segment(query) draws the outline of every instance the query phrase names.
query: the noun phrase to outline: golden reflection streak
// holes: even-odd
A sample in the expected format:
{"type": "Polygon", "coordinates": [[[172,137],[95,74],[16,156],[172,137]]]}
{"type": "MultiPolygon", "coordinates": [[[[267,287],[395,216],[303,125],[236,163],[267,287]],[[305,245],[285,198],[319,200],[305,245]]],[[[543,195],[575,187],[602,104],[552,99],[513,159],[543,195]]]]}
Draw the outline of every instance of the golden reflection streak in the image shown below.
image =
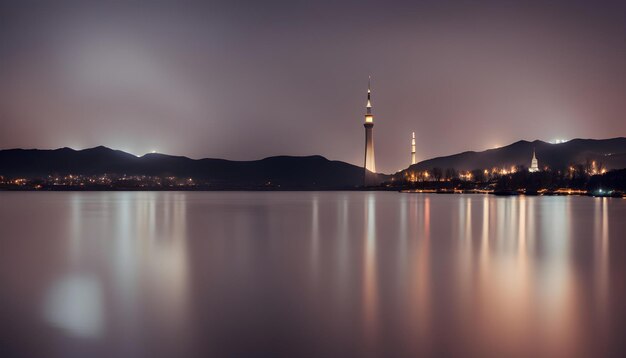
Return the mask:
{"type": "Polygon", "coordinates": [[[147,220],[152,228],[149,232],[153,239],[148,241],[150,248],[151,288],[158,299],[158,304],[163,315],[163,319],[171,326],[182,326],[186,321],[189,286],[187,235],[186,217],[187,219],[186,194],[182,193],[167,193],[161,203],[159,203],[161,196],[151,196],[147,220]],[[162,231],[167,233],[167,237],[160,238],[155,234],[161,231],[156,228],[163,222],[170,222],[172,227],[167,227],[162,231]],[[168,221],[164,210],[157,219],[156,205],[171,208],[167,210],[168,221]]]}
{"type": "Polygon", "coordinates": [[[81,193],[72,193],[70,197],[71,214],[70,217],[70,231],[68,234],[70,243],[69,244],[70,262],[71,260],[73,267],[80,264],[81,245],[83,225],[83,220],[82,216],[83,212],[83,200],[81,200],[81,193]]]}
{"type": "Polygon", "coordinates": [[[490,227],[491,223],[490,218],[490,199],[488,196],[484,196],[483,200],[482,221],[482,232],[481,249],[479,258],[480,262],[479,267],[479,282],[483,282],[488,280],[488,276],[491,256],[489,251],[490,247],[489,245],[490,237],[490,227]]]}
{"type": "Polygon", "coordinates": [[[496,218],[496,244],[495,242],[496,249],[502,246],[502,241],[505,237],[505,229],[506,225],[505,214],[506,210],[505,206],[508,199],[506,198],[496,198],[494,207],[495,211],[494,217],[496,218]]]}
{"type": "Polygon", "coordinates": [[[137,232],[133,233],[133,224],[139,226],[141,216],[137,212],[137,207],[134,214],[132,204],[139,206],[138,200],[133,200],[131,193],[115,193],[114,199],[116,208],[114,212],[118,215],[113,219],[118,230],[113,241],[113,251],[109,258],[113,261],[114,277],[114,284],[118,287],[115,291],[119,293],[122,307],[125,315],[130,316],[134,311],[133,303],[136,299],[135,283],[140,280],[136,277],[138,272],[136,262],[132,257],[137,246],[133,247],[133,243],[134,239],[141,239],[137,232]]]}
{"type": "MultiPolygon", "coordinates": [[[[117,193],[111,194],[117,215],[107,219],[99,221],[100,225],[117,227],[116,237],[106,241],[111,248],[105,258],[113,262],[106,266],[113,268],[111,273],[116,295],[111,300],[118,301],[125,324],[118,333],[132,340],[140,330],[134,317],[141,311],[153,309],[161,313],[155,318],[166,322],[173,332],[177,332],[187,322],[189,285],[185,194],[157,193],[117,193]],[[147,305],[155,307],[143,307],[147,305]]],[[[81,254],[86,258],[91,250],[101,250],[101,246],[86,247],[81,254]]]]}
{"type": "Polygon", "coordinates": [[[320,237],[319,230],[319,199],[317,194],[312,195],[311,210],[311,246],[310,253],[311,255],[310,260],[312,268],[312,273],[316,275],[318,270],[319,250],[319,241],[320,237]]]}
{"type": "Polygon", "coordinates": [[[406,261],[407,245],[408,237],[409,235],[407,231],[408,227],[408,216],[409,204],[408,200],[410,196],[404,195],[400,197],[399,204],[400,208],[399,221],[399,242],[397,246],[398,248],[398,267],[400,272],[404,272],[406,261]]]}
{"type": "MultiPolygon", "coordinates": [[[[514,296],[517,297],[517,303],[520,309],[516,309],[515,320],[521,322],[525,322],[522,316],[527,312],[532,310],[531,305],[532,301],[531,296],[532,289],[531,284],[531,276],[528,253],[527,252],[527,222],[526,218],[527,211],[526,207],[527,201],[527,197],[519,197],[518,202],[519,209],[517,216],[518,235],[517,258],[517,267],[515,271],[517,278],[517,284],[513,292],[514,296]]],[[[524,323],[518,329],[520,330],[519,334],[527,335],[530,331],[531,325],[524,323]]]]}
{"type": "MultiPolygon", "coordinates": [[[[493,216],[491,211],[495,205],[491,205],[491,200],[488,196],[484,196],[483,200],[482,221],[482,232],[481,249],[479,259],[480,260],[479,267],[479,279],[478,284],[481,289],[490,282],[490,266],[491,261],[490,244],[490,226],[493,224],[491,219],[493,216]]],[[[497,201],[493,203],[497,204],[497,201]]]]}
{"type": "Polygon", "coordinates": [[[527,260],[526,245],[527,238],[526,229],[527,225],[526,220],[526,205],[527,199],[524,197],[519,197],[519,209],[518,232],[518,256],[520,264],[526,264],[527,260]]]}
{"type": "Polygon", "coordinates": [[[507,222],[510,223],[509,228],[509,232],[507,238],[510,243],[515,243],[515,238],[517,234],[517,227],[515,227],[519,225],[518,217],[519,218],[517,210],[518,208],[518,203],[526,197],[523,196],[516,197],[508,198],[512,200],[507,200],[509,210],[508,212],[509,216],[507,218],[507,222]]]}
{"type": "Polygon", "coordinates": [[[377,283],[376,246],[376,209],[375,194],[369,192],[366,197],[365,210],[365,239],[363,257],[364,266],[363,275],[363,298],[365,341],[369,343],[366,351],[374,353],[377,343],[377,326],[378,322],[377,311],[378,300],[377,291],[378,290],[377,283]]]}
{"type": "Polygon", "coordinates": [[[473,311],[474,301],[473,293],[475,293],[475,285],[473,267],[474,261],[472,249],[471,214],[472,202],[469,196],[464,195],[459,200],[459,209],[457,213],[459,225],[457,227],[459,240],[457,244],[456,268],[457,272],[455,276],[455,285],[459,290],[455,295],[456,305],[455,309],[464,316],[459,319],[466,320],[470,319],[473,311]]]}
{"type": "Polygon", "coordinates": [[[536,239],[536,227],[535,225],[536,209],[538,198],[530,198],[527,202],[527,206],[526,227],[525,231],[527,236],[526,245],[534,254],[536,239]]]}
{"type": "Polygon", "coordinates": [[[478,324],[472,328],[488,333],[480,335],[479,344],[482,350],[489,351],[495,356],[506,356],[525,349],[525,338],[529,334],[531,326],[528,313],[532,311],[531,286],[528,269],[528,259],[526,251],[520,246],[525,244],[526,202],[523,198],[510,200],[483,198],[482,235],[479,276],[477,281],[475,307],[466,309],[473,311],[473,320],[478,324]],[[495,220],[499,223],[497,232],[504,233],[502,224],[506,223],[513,230],[517,225],[517,231],[511,236],[500,238],[495,251],[490,247],[491,223],[495,220]],[[512,212],[516,212],[519,216],[511,216],[512,212]],[[519,245],[514,245],[517,238],[519,245]]]}
{"type": "Polygon", "coordinates": [[[490,200],[488,196],[484,196],[483,200],[482,227],[482,231],[481,254],[481,262],[488,258],[489,242],[489,237],[490,215],[490,200]]]}
{"type": "Polygon", "coordinates": [[[571,229],[571,197],[554,197],[551,202],[551,206],[544,206],[545,213],[538,216],[545,240],[547,259],[541,270],[541,274],[535,276],[541,279],[538,288],[543,296],[537,319],[540,321],[541,332],[535,332],[538,336],[539,343],[545,346],[552,355],[572,356],[580,349],[579,344],[582,340],[577,337],[580,333],[580,315],[578,314],[581,292],[578,292],[577,278],[573,268],[570,249],[571,229]]]}
{"type": "Polygon", "coordinates": [[[464,227],[465,238],[464,238],[468,245],[471,244],[472,236],[472,204],[471,199],[469,196],[465,198],[466,205],[465,212],[465,229],[464,227]]]}
{"type": "MultiPolygon", "coordinates": [[[[430,278],[431,274],[430,269],[430,219],[431,215],[430,210],[430,198],[426,197],[423,204],[423,210],[415,210],[416,220],[421,223],[420,227],[423,229],[417,239],[417,253],[414,266],[414,275],[416,282],[413,286],[413,291],[411,295],[413,298],[415,310],[414,315],[416,324],[417,342],[420,346],[418,347],[420,352],[428,351],[428,346],[430,341],[429,336],[431,329],[431,285],[430,278]]],[[[419,203],[416,199],[415,203],[417,207],[419,203]]]]}
{"type": "Polygon", "coordinates": [[[430,198],[426,197],[424,203],[424,237],[430,237],[430,198]]]}
{"type": "Polygon", "coordinates": [[[347,290],[342,289],[344,286],[343,284],[347,278],[349,265],[349,221],[348,198],[346,195],[342,195],[341,199],[337,203],[338,240],[337,241],[337,264],[339,268],[339,277],[338,282],[341,286],[339,292],[344,294],[347,290]]]}
{"type": "MultiPolygon", "coordinates": [[[[595,278],[596,284],[595,290],[596,296],[596,305],[600,318],[604,321],[608,318],[609,296],[609,229],[608,198],[596,199],[595,212],[595,224],[596,230],[594,244],[595,254],[594,263],[595,278]]],[[[606,325],[602,325],[604,328],[606,325]]]]}

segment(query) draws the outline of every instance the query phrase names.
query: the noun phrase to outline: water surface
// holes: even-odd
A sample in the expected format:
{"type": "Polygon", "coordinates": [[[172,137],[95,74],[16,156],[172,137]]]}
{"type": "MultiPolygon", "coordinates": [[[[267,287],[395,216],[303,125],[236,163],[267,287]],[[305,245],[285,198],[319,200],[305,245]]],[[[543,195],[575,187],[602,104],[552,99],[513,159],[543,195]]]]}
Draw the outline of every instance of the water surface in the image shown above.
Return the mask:
{"type": "Polygon", "coordinates": [[[501,198],[485,195],[445,195],[351,192],[215,192],[5,193],[0,193],[0,350],[3,356],[88,357],[137,356],[147,357],[266,356],[408,356],[425,355],[468,356],[623,356],[622,340],[626,326],[626,243],[626,200],[579,197],[529,197],[501,198]]]}

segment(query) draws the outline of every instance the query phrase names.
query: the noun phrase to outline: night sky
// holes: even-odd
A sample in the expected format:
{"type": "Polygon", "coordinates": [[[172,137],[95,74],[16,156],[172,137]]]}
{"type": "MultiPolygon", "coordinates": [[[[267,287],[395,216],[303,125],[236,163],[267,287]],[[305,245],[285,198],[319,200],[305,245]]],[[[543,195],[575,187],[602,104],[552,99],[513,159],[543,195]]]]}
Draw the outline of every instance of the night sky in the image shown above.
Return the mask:
{"type": "Polygon", "coordinates": [[[251,1],[195,2],[146,0],[113,2],[65,1],[0,1],[0,148],[84,148],[103,145],[137,154],[154,151],[197,158],[214,157],[237,160],[259,159],[270,155],[318,155],[363,165],[364,136],[363,119],[368,74],[372,76],[375,147],[378,171],[393,172],[409,165],[411,131],[416,131],[418,160],[469,150],[481,150],[523,139],[602,138],[626,136],[626,6],[619,2],[575,1],[532,2],[364,1],[251,1]]]}

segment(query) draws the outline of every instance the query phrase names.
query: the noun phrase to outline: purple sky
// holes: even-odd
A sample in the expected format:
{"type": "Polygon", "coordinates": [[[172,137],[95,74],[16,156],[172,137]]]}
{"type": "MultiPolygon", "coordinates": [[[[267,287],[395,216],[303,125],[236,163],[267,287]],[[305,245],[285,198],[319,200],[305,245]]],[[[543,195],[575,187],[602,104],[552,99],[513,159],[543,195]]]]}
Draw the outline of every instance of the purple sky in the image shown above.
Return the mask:
{"type": "Polygon", "coordinates": [[[113,2],[63,1],[35,2],[26,0],[0,2],[0,148],[54,148],[68,146],[77,149],[101,145],[140,154],[154,150],[168,154],[246,160],[275,155],[318,155],[362,165],[364,145],[363,119],[368,74],[372,74],[375,148],[378,170],[392,172],[409,166],[411,130],[416,132],[418,160],[469,150],[481,150],[522,139],[599,138],[626,136],[626,6],[619,2],[563,1],[544,2],[348,1],[225,1],[221,2],[129,1],[113,2]]]}

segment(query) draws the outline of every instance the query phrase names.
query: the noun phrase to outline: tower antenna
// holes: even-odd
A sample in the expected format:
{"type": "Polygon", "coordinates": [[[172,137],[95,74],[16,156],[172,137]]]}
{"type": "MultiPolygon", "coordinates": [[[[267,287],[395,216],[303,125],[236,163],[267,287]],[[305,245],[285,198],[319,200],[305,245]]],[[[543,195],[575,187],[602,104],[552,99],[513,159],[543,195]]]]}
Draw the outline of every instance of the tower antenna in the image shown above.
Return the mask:
{"type": "Polygon", "coordinates": [[[365,129],[365,147],[364,170],[364,185],[367,186],[375,184],[376,172],[373,137],[373,125],[374,127],[371,100],[371,74],[368,78],[367,102],[366,107],[365,121],[364,125],[365,129]]]}

